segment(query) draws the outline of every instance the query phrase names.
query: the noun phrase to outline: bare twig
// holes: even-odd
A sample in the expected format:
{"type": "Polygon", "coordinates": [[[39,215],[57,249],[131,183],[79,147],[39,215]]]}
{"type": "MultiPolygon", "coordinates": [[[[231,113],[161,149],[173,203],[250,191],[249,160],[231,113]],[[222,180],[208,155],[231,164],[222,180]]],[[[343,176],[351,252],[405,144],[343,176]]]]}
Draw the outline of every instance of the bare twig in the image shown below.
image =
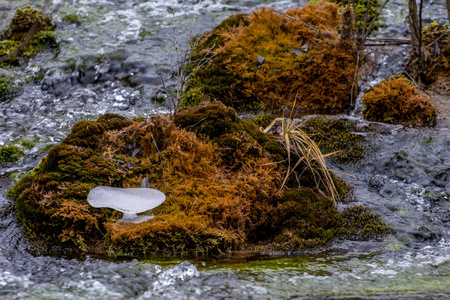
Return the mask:
{"type": "Polygon", "coordinates": [[[407,76],[414,84],[418,89],[419,87],[417,83],[413,78],[399,62],[393,57],[388,54],[385,55],[387,56],[395,62],[403,71],[407,76]]]}
{"type": "Polygon", "coordinates": [[[362,43],[364,44],[370,33],[371,29],[372,29],[374,24],[378,17],[380,15],[384,8],[390,0],[385,0],[385,1],[382,5],[378,11],[372,19],[371,22],[367,28],[367,30],[364,35],[363,38],[362,43]]]}
{"type": "Polygon", "coordinates": [[[159,156],[161,164],[163,180],[165,188],[166,194],[167,192],[167,187],[165,179],[164,168],[163,159],[161,154],[154,137],[155,136],[151,135],[152,139],[153,142],[155,146],[159,156]]]}
{"type": "Polygon", "coordinates": [[[172,99],[170,99],[169,93],[168,89],[166,85],[166,82],[163,77],[161,71],[160,71],[157,63],[155,63],[155,65],[157,72],[158,76],[159,76],[164,89],[165,94],[166,92],[166,97],[169,104],[170,116],[171,119],[173,116],[172,99]]]}
{"type": "Polygon", "coordinates": [[[357,81],[357,77],[359,70],[360,59],[360,55],[357,51],[356,53],[357,57],[357,62],[355,67],[354,78],[352,83],[351,92],[350,107],[353,107],[354,103],[354,99],[353,98],[355,86],[357,81]]]}
{"type": "Polygon", "coordinates": [[[188,74],[186,68],[192,62],[190,59],[190,52],[192,44],[196,45],[202,37],[202,34],[198,35],[193,43],[192,42],[194,29],[196,21],[197,20],[200,8],[201,0],[199,0],[198,4],[188,35],[188,41],[182,53],[180,53],[176,31],[175,16],[175,0],[173,4],[173,39],[176,56],[176,65],[177,69],[176,74],[176,80],[177,84],[176,91],[176,97],[170,97],[169,89],[167,87],[166,80],[164,79],[161,71],[158,67],[158,64],[155,64],[158,76],[162,83],[164,91],[167,97],[167,101],[169,102],[170,118],[173,118],[177,113],[180,106],[186,84],[190,80],[191,76],[197,72],[197,71],[225,49],[228,45],[235,41],[240,36],[240,31],[235,38],[231,40],[217,51],[213,51],[214,46],[207,51],[199,61],[199,63],[188,74]]]}

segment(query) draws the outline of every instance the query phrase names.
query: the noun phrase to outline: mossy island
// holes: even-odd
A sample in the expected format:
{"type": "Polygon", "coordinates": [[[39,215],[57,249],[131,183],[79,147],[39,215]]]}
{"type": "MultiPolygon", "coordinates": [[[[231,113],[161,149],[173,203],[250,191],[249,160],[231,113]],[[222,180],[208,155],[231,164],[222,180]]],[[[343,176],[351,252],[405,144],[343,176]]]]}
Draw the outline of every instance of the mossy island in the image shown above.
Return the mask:
{"type": "MultiPolygon", "coordinates": [[[[338,237],[373,238],[381,236],[389,230],[377,215],[360,208],[338,212],[331,198],[318,191],[307,175],[301,177],[301,188],[295,176],[289,179],[284,189],[280,189],[286,170],[286,164],[279,161],[286,157],[285,151],[272,135],[262,133],[256,125],[238,118],[235,111],[219,102],[215,102],[181,110],[172,121],[163,116],[155,116],[142,122],[134,122],[117,115],[104,115],[96,121],[82,121],[75,124],[70,135],[58,145],[52,148],[33,172],[21,179],[9,193],[15,200],[18,218],[24,225],[29,236],[46,248],[102,254],[174,254],[179,255],[216,254],[234,249],[253,248],[272,250],[301,250],[325,245],[338,237]],[[166,192],[167,200],[153,211],[155,218],[140,224],[116,222],[122,214],[111,209],[90,207],[86,199],[90,189],[100,185],[119,187],[138,187],[145,176],[149,179],[150,187],[166,192]],[[360,209],[370,216],[356,223],[360,209]]],[[[348,194],[349,186],[334,176],[340,196],[348,194]]]]}

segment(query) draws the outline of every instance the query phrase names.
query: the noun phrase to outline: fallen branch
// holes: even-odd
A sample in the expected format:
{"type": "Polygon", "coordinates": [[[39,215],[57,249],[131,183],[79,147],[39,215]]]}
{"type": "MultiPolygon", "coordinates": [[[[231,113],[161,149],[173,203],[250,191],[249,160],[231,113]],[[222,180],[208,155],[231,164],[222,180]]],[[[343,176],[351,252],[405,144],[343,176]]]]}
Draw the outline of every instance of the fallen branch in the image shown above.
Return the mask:
{"type": "Polygon", "coordinates": [[[409,39],[405,39],[387,38],[367,38],[366,40],[370,42],[377,42],[381,44],[366,44],[366,46],[371,45],[398,45],[411,44],[411,40],[409,39]]]}

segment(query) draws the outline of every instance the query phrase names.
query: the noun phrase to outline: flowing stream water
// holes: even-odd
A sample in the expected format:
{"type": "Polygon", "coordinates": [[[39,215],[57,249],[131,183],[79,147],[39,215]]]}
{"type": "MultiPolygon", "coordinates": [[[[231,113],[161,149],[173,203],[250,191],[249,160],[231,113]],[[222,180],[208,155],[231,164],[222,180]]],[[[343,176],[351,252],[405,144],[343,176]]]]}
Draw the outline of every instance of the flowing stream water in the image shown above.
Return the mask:
{"type": "MultiPolygon", "coordinates": [[[[174,65],[172,20],[176,20],[178,37],[181,45],[185,45],[197,1],[131,0],[54,0],[14,1],[0,0],[0,30],[6,28],[16,9],[28,4],[52,14],[57,26],[58,50],[44,51],[28,62],[24,68],[6,70],[18,88],[15,94],[0,102],[0,146],[13,144],[26,145],[25,155],[18,164],[7,164],[0,169],[0,298],[5,299],[262,299],[368,298],[385,299],[450,299],[450,131],[446,128],[412,128],[374,124],[380,130],[370,138],[375,149],[360,163],[354,166],[333,166],[358,178],[345,177],[355,188],[355,199],[344,205],[363,204],[379,214],[394,231],[381,241],[336,241],[325,249],[288,256],[279,254],[264,255],[242,251],[238,251],[217,259],[196,258],[187,260],[169,259],[134,260],[99,257],[49,257],[34,252],[28,240],[21,235],[22,227],[15,221],[12,201],[6,198],[6,191],[20,175],[35,167],[51,146],[62,140],[76,121],[96,118],[105,113],[117,113],[128,117],[166,112],[168,108],[151,100],[159,98],[160,85],[155,67],[156,62],[164,73],[169,73],[174,65]],[[80,25],[63,21],[68,14],[78,15],[80,25]]],[[[303,1],[231,0],[206,0],[201,3],[194,34],[211,29],[230,14],[250,11],[264,5],[283,10],[296,5],[304,5],[303,1]]],[[[396,47],[388,54],[375,51],[371,55],[375,61],[372,74],[360,82],[363,87],[372,85],[390,74],[401,73],[408,49],[396,47]]],[[[408,37],[407,14],[407,0],[397,0],[389,3],[383,14],[381,37],[408,37]]],[[[424,23],[447,22],[445,0],[424,2],[424,23]]],[[[365,126],[367,122],[360,118],[358,105],[351,118],[365,126]]]]}

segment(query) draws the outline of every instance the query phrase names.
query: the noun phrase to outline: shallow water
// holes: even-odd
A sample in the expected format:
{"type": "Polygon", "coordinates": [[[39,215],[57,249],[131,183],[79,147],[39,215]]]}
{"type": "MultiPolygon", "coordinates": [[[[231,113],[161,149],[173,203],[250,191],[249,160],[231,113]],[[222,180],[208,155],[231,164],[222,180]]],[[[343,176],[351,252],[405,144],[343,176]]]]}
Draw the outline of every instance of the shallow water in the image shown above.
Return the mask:
{"type": "MultiPolygon", "coordinates": [[[[173,66],[172,5],[170,1],[75,0],[71,1],[50,1],[38,0],[32,5],[52,14],[57,24],[58,50],[43,52],[29,62],[23,70],[7,70],[21,86],[17,93],[0,103],[0,145],[30,143],[25,156],[17,165],[10,164],[0,168],[0,299],[13,299],[250,299],[297,298],[301,299],[361,297],[365,298],[450,299],[450,133],[448,129],[414,129],[376,124],[380,133],[369,137],[376,148],[364,161],[353,166],[332,166],[359,178],[345,177],[355,188],[355,201],[339,205],[364,204],[380,214],[394,232],[381,241],[336,241],[326,249],[303,253],[261,255],[250,252],[235,252],[216,259],[197,258],[186,261],[168,258],[152,258],[148,260],[116,259],[101,257],[48,257],[35,252],[21,233],[22,228],[15,220],[10,199],[6,199],[6,191],[20,174],[31,170],[51,146],[61,141],[69,132],[75,121],[96,118],[103,113],[117,113],[130,117],[168,111],[167,107],[152,102],[161,87],[153,64],[158,63],[164,72],[170,72],[173,66]],[[61,21],[66,14],[76,14],[82,22],[79,26],[61,21]]],[[[194,33],[209,30],[230,14],[249,11],[261,5],[270,5],[279,10],[304,3],[297,1],[256,1],[210,0],[202,2],[194,33]]],[[[364,79],[362,86],[368,86],[393,73],[400,73],[408,49],[395,48],[388,53],[374,53],[375,64],[373,74],[364,79]]],[[[408,35],[408,27],[403,23],[407,12],[404,0],[390,2],[384,14],[384,25],[381,36],[404,37],[408,35]]],[[[176,1],[175,16],[180,44],[185,44],[196,1],[176,1]]],[[[446,17],[444,1],[426,2],[424,19],[427,24],[433,20],[444,21],[446,17]]],[[[22,0],[10,1],[0,0],[0,27],[5,28],[15,9],[28,3],[22,0]]],[[[356,109],[354,119],[365,126],[356,109]]]]}

